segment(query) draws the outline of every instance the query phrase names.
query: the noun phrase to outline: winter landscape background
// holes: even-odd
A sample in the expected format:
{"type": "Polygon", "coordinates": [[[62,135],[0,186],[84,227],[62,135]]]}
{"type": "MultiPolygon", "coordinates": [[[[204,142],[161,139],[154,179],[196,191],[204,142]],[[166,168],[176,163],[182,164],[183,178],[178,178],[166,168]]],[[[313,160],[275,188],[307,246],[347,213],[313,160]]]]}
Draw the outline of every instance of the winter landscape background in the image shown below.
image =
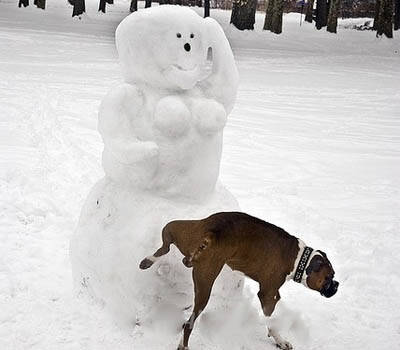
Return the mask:
{"type": "MultiPolygon", "coordinates": [[[[287,336],[298,349],[396,349],[400,344],[400,276],[400,238],[400,166],[400,39],[376,39],[373,32],[344,29],[349,25],[364,19],[340,21],[337,35],[317,31],[309,24],[299,25],[299,14],[289,14],[284,16],[284,32],[279,36],[261,31],[264,14],[258,13],[255,32],[241,32],[229,26],[229,12],[220,10],[210,13],[223,27],[232,46],[241,78],[236,105],[225,129],[221,180],[237,198],[243,211],[279,225],[314,247],[325,250],[333,263],[341,286],[336,296],[326,300],[291,282],[282,288],[282,298],[293,314],[289,322],[295,325],[287,336]]],[[[18,9],[14,1],[1,1],[0,9],[0,349],[131,349],[136,330],[117,325],[98,304],[73,294],[68,242],[75,229],[82,204],[94,182],[103,176],[100,160],[103,145],[96,129],[98,106],[106,92],[121,81],[114,43],[114,31],[121,19],[127,15],[127,2],[118,2],[104,15],[96,13],[97,2],[87,2],[88,14],[82,20],[72,19],[66,2],[49,3],[45,12],[35,8],[18,9]]],[[[219,330],[207,326],[207,310],[196,327],[211,334],[219,330]]],[[[264,348],[274,349],[273,343],[266,340],[264,348]]],[[[255,347],[243,347],[238,342],[237,349],[259,349],[255,347]]]]}

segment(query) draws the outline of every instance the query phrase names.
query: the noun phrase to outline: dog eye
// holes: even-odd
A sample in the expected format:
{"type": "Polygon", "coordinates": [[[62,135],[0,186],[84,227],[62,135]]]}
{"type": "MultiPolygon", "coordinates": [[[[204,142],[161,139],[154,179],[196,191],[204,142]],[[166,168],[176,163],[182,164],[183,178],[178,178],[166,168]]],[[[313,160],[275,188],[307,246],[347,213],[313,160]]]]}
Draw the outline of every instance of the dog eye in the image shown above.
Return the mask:
{"type": "Polygon", "coordinates": [[[190,38],[194,38],[194,34],[192,34],[194,33],[190,34],[190,38]]]}
{"type": "Polygon", "coordinates": [[[182,37],[181,33],[178,33],[176,34],[177,38],[181,38],[182,37]]]}

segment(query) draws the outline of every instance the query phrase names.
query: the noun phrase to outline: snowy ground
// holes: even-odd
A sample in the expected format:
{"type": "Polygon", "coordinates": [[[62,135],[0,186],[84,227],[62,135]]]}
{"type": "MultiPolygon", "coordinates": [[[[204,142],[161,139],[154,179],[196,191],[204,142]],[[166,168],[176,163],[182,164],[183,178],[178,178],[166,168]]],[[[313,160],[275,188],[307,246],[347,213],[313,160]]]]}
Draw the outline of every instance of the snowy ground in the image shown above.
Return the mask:
{"type": "MultiPolygon", "coordinates": [[[[310,25],[298,26],[299,15],[285,16],[284,34],[277,36],[261,31],[263,14],[257,16],[258,29],[254,32],[239,32],[229,27],[229,12],[212,11],[224,27],[233,47],[241,77],[241,83],[236,105],[226,130],[220,180],[237,196],[243,210],[281,226],[313,246],[325,250],[333,263],[341,285],[337,296],[327,300],[293,283],[285,285],[282,294],[287,306],[294,310],[296,319],[304,319],[301,333],[289,332],[288,338],[300,349],[397,349],[400,344],[400,258],[400,118],[400,32],[394,40],[376,39],[373,33],[341,29],[337,36],[316,30],[310,25]]],[[[121,80],[113,40],[114,29],[127,12],[128,2],[117,2],[106,15],[95,14],[96,3],[88,3],[89,15],[82,20],[70,19],[71,9],[63,2],[51,3],[45,12],[35,8],[18,9],[15,1],[1,1],[0,7],[0,349],[133,349],[133,331],[118,326],[96,305],[73,296],[68,251],[69,239],[76,225],[81,206],[92,184],[102,176],[100,161],[102,145],[96,126],[99,102],[110,87],[121,80]]],[[[266,341],[265,349],[274,349],[271,341],[266,341]]]]}

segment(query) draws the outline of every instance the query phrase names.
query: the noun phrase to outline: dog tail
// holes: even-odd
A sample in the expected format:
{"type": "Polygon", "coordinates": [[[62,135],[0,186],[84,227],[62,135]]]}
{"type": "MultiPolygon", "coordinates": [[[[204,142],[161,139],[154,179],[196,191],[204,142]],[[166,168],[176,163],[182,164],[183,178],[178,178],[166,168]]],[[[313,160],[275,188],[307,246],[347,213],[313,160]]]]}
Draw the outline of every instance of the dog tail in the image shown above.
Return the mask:
{"type": "Polygon", "coordinates": [[[194,250],[188,257],[184,257],[183,260],[184,265],[188,267],[192,267],[194,262],[199,260],[203,254],[208,248],[215,240],[215,236],[213,232],[208,232],[205,236],[199,247],[194,250]]]}

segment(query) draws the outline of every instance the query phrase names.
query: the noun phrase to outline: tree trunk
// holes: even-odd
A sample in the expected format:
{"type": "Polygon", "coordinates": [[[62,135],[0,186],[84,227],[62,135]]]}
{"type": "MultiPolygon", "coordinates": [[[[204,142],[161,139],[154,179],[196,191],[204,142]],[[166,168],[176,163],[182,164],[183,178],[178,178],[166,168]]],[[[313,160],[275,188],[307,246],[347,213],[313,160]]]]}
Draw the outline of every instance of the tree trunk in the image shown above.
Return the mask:
{"type": "Polygon", "coordinates": [[[400,28],[400,0],[395,0],[395,8],[394,25],[394,30],[399,30],[400,28]]]}
{"type": "Polygon", "coordinates": [[[283,16],[284,0],[275,0],[274,3],[273,15],[272,18],[271,31],[275,33],[276,34],[278,34],[282,33],[282,22],[283,16]]]}
{"type": "Polygon", "coordinates": [[[380,12],[381,0],[376,0],[375,5],[375,11],[374,16],[373,29],[376,30],[377,30],[378,25],[378,21],[380,12]]]}
{"type": "Polygon", "coordinates": [[[99,3],[99,7],[98,11],[100,11],[104,13],[106,13],[106,0],[100,0],[99,3]]]}
{"type": "Polygon", "coordinates": [[[204,0],[204,18],[209,17],[210,15],[210,0],[204,0]]]}
{"type": "Polygon", "coordinates": [[[314,2],[316,1],[312,0],[308,0],[307,5],[306,11],[305,20],[306,21],[310,23],[312,23],[313,19],[313,14],[314,2]]]}
{"type": "Polygon", "coordinates": [[[247,30],[245,29],[253,30],[254,28],[256,8],[257,4],[257,0],[235,0],[233,3],[231,19],[230,23],[240,30],[247,30]]]}
{"type": "Polygon", "coordinates": [[[327,0],[317,0],[316,17],[316,28],[319,30],[327,25],[327,15],[328,9],[327,4],[327,0]]]}
{"type": "Polygon", "coordinates": [[[337,23],[340,6],[340,0],[331,0],[327,26],[327,31],[333,33],[337,33],[337,23]]]}
{"type": "Polygon", "coordinates": [[[75,0],[74,3],[73,12],[72,17],[77,16],[79,16],[85,13],[85,0],[75,0]]]}
{"type": "Polygon", "coordinates": [[[35,5],[39,8],[43,9],[44,10],[45,8],[46,0],[34,0],[34,5],[35,5]]]}
{"type": "Polygon", "coordinates": [[[19,0],[18,8],[19,7],[23,6],[25,7],[29,6],[29,0],[19,0]]]}
{"type": "Polygon", "coordinates": [[[393,0],[379,0],[380,4],[378,14],[375,15],[374,27],[376,27],[377,32],[377,36],[385,35],[389,38],[393,38],[393,0]]]}
{"type": "Polygon", "coordinates": [[[266,14],[264,24],[263,30],[271,30],[272,28],[272,21],[274,8],[274,4],[275,0],[268,0],[268,3],[266,9],[266,14]]]}
{"type": "Polygon", "coordinates": [[[131,0],[130,8],[130,12],[134,12],[138,10],[138,5],[137,0],[131,0]]]}
{"type": "Polygon", "coordinates": [[[152,3],[152,0],[145,0],[145,8],[147,8],[151,7],[152,3]]]}

